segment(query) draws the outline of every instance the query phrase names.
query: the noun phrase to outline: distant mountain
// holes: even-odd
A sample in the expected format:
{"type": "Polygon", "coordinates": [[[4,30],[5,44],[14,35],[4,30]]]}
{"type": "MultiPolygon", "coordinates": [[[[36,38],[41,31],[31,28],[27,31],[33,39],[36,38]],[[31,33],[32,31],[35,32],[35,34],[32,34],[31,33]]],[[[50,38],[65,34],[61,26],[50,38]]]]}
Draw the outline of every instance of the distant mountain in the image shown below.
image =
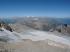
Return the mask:
{"type": "Polygon", "coordinates": [[[45,17],[10,17],[8,18],[2,18],[1,20],[8,24],[16,23],[20,23],[20,24],[28,26],[28,27],[40,30],[44,30],[47,31],[53,28],[54,29],[58,26],[62,24],[66,24],[70,25],[70,18],[57,18],[45,17]]]}
{"type": "Polygon", "coordinates": [[[0,18],[0,22],[2,22],[2,21],[6,23],[7,24],[11,23],[15,23],[16,22],[15,19],[11,18],[0,18]]]}
{"type": "Polygon", "coordinates": [[[60,23],[65,24],[69,24],[70,26],[70,18],[57,18],[56,20],[60,23]]]}
{"type": "Polygon", "coordinates": [[[70,24],[70,18],[57,18],[53,17],[55,18],[49,17],[9,17],[7,18],[1,18],[1,20],[5,21],[7,23],[15,23],[17,21],[25,21],[34,20],[38,20],[43,22],[44,20],[44,22],[49,21],[49,22],[58,23],[66,24],[70,24]],[[57,21],[58,22],[56,22],[56,21],[57,21]]]}

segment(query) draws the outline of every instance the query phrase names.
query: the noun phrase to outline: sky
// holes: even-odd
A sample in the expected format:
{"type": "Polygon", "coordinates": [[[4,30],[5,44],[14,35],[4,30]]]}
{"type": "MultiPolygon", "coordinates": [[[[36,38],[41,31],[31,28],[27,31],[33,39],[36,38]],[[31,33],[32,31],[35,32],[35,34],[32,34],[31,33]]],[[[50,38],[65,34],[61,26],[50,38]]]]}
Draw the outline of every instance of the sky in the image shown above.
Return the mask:
{"type": "Polygon", "coordinates": [[[8,17],[19,16],[23,17],[24,16],[42,16],[55,17],[70,17],[70,0],[0,0],[0,17],[8,17]]]}

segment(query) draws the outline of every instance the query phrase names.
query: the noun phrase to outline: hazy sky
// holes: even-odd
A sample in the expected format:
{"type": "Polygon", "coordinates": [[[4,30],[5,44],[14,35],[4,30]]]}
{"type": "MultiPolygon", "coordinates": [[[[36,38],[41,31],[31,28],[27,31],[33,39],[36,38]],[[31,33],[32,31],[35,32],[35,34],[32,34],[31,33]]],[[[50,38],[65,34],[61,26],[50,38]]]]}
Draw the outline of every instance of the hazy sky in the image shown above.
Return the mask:
{"type": "Polygon", "coordinates": [[[70,0],[0,0],[0,16],[5,17],[10,16],[8,17],[15,16],[44,16],[57,17],[70,17],[70,0]]]}

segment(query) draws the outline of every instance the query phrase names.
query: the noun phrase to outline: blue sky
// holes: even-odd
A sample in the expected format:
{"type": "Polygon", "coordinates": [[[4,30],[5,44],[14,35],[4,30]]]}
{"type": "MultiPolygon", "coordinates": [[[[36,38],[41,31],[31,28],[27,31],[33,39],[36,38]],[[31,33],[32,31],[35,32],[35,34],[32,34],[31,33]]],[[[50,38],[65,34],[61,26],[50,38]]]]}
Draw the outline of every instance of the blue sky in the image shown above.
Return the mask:
{"type": "Polygon", "coordinates": [[[9,16],[7,17],[18,16],[42,16],[55,17],[70,17],[70,0],[0,0],[0,16],[2,17],[6,17],[9,16]]]}

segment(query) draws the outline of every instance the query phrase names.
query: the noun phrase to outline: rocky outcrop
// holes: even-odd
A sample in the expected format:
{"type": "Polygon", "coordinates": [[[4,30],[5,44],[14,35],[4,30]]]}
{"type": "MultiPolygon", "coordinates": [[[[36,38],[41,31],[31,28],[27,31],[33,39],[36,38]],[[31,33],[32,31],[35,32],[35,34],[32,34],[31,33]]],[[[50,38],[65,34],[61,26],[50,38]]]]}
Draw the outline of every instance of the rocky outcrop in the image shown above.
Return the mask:
{"type": "Polygon", "coordinates": [[[0,22],[0,28],[2,28],[2,27],[6,29],[7,30],[11,31],[12,33],[13,30],[9,25],[4,23],[0,22]]]}

